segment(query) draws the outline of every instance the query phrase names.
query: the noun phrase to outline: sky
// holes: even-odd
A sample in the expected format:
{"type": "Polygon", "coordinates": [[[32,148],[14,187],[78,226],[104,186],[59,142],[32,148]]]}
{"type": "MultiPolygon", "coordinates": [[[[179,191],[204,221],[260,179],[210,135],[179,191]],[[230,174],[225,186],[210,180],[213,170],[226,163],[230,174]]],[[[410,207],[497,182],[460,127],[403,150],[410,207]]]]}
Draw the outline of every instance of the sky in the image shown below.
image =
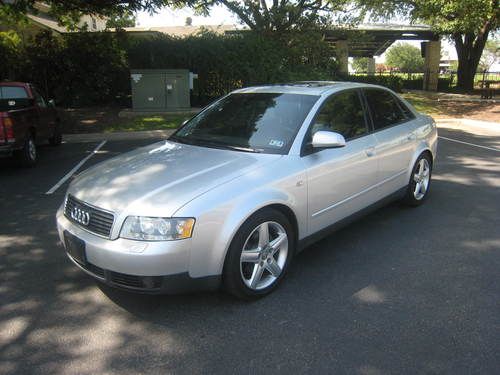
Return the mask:
{"type": "MultiPolygon", "coordinates": [[[[157,13],[151,15],[147,12],[138,12],[136,20],[136,26],[145,28],[162,26],[183,26],[187,17],[191,17],[193,21],[193,26],[208,25],[240,25],[238,18],[222,6],[217,6],[212,8],[209,17],[203,17],[194,15],[194,10],[187,8],[178,9],[164,8],[157,13]]],[[[442,40],[442,50],[449,55],[451,59],[456,59],[456,52],[454,47],[448,41],[442,40]]],[[[385,54],[376,57],[376,63],[382,63],[385,61],[385,54]]],[[[419,48],[420,48],[420,41],[404,41],[419,48]]]]}

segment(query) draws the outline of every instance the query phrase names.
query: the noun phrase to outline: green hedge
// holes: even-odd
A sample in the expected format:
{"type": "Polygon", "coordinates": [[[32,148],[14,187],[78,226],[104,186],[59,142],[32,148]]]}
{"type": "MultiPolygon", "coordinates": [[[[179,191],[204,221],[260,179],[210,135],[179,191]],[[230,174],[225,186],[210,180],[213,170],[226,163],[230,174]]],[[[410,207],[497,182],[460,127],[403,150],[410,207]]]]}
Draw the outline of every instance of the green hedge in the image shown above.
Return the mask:
{"type": "Polygon", "coordinates": [[[400,77],[392,75],[350,75],[348,79],[349,81],[365,83],[374,84],[384,86],[389,88],[397,92],[401,92],[403,87],[403,79],[400,77]]]}
{"type": "Polygon", "coordinates": [[[130,83],[129,70],[151,68],[165,69],[185,68],[199,75],[193,104],[201,105],[236,88],[244,86],[300,80],[310,80],[333,79],[337,67],[331,56],[331,48],[315,33],[290,33],[286,38],[266,37],[249,32],[230,35],[220,35],[208,32],[182,39],[160,35],[139,37],[120,32],[116,33],[78,33],[55,36],[48,32],[42,32],[21,48],[17,48],[9,61],[0,61],[0,79],[6,78],[34,82],[50,97],[55,98],[58,103],[64,105],[101,105],[126,100],[130,95],[130,83]]]}
{"type": "MultiPolygon", "coordinates": [[[[407,89],[422,90],[423,86],[423,77],[418,77],[420,78],[404,79],[403,82],[403,88],[407,89]]],[[[452,79],[450,78],[438,78],[438,91],[445,92],[450,90],[452,86],[452,79]]]]}

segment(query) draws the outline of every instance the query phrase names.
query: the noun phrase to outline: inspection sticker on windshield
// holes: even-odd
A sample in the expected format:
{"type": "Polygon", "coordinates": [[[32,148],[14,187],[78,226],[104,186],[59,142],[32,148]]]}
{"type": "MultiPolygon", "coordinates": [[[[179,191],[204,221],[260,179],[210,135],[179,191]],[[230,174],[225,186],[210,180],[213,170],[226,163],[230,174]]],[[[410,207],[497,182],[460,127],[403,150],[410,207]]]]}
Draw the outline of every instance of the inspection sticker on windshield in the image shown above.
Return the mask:
{"type": "Polygon", "coordinates": [[[284,146],[284,141],[280,140],[270,140],[269,145],[271,146],[278,147],[280,148],[284,146]]]}

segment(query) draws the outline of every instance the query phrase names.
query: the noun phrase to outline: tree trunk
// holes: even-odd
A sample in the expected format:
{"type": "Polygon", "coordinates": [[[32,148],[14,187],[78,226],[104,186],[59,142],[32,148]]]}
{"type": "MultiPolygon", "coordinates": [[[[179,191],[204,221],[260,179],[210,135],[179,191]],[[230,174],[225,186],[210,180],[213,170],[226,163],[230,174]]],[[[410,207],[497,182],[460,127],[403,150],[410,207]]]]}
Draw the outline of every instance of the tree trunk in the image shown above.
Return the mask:
{"type": "Polygon", "coordinates": [[[455,43],[458,58],[457,79],[457,87],[462,90],[467,91],[472,91],[474,88],[474,79],[485,44],[488,38],[489,31],[489,23],[486,23],[482,29],[476,34],[472,33],[462,34],[454,34],[452,37],[455,43]]]}

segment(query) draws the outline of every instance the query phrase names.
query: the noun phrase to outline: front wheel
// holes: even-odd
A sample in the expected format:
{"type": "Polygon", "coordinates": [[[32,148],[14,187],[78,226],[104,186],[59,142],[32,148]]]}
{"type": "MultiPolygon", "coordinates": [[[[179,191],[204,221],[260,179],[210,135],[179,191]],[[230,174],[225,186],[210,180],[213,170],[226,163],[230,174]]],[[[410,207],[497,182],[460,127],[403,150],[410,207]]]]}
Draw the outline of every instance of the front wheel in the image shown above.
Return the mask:
{"type": "Polygon", "coordinates": [[[15,155],[14,155],[17,160],[22,166],[29,167],[34,166],[36,163],[38,158],[36,145],[34,139],[32,135],[28,135],[21,150],[16,151],[15,155]]]}
{"type": "Polygon", "coordinates": [[[257,298],[268,294],[275,289],[284,276],[292,258],[295,247],[295,238],[292,227],[287,217],[280,212],[273,209],[264,209],[253,216],[244,223],[238,231],[230,246],[224,266],[223,277],[225,287],[232,294],[240,298],[247,299],[257,298]]]}
{"type": "Polygon", "coordinates": [[[430,157],[426,152],[425,154],[420,155],[414,165],[408,186],[404,200],[405,203],[411,206],[417,206],[422,204],[428,196],[431,181],[432,169],[432,162],[430,157]]]}

